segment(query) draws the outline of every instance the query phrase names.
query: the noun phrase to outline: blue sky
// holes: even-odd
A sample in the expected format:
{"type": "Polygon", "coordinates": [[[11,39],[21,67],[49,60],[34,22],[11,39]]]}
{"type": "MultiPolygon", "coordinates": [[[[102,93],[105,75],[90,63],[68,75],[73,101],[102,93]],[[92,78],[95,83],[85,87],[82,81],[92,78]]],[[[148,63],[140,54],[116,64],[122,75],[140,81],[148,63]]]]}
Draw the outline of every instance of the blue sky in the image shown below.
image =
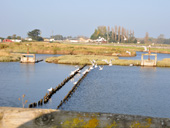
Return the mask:
{"type": "Polygon", "coordinates": [[[98,26],[103,25],[113,27],[116,25],[119,26],[123,26],[124,28],[134,30],[136,37],[144,37],[146,32],[148,32],[150,37],[157,37],[161,34],[164,34],[166,38],[170,38],[170,0],[0,0],[1,5],[0,10],[0,14],[1,18],[0,23],[0,37],[6,37],[10,35],[16,34],[26,38],[28,31],[32,31],[34,29],[41,29],[43,37],[48,37],[52,35],[52,30],[54,34],[60,34],[64,36],[75,36],[82,35],[90,37],[94,30],[98,26]]]}

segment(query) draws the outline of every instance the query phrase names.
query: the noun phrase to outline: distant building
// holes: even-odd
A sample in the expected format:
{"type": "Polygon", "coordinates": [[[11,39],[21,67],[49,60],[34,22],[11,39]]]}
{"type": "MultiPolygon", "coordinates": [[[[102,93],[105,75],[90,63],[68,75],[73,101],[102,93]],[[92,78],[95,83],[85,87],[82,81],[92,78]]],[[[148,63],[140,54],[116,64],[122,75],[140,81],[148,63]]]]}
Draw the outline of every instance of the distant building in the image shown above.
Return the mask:
{"type": "Polygon", "coordinates": [[[90,39],[88,39],[84,41],[87,43],[90,43],[94,41],[90,39]]]}
{"type": "Polygon", "coordinates": [[[77,40],[68,40],[72,43],[77,43],[79,41],[77,40]]]}
{"type": "Polygon", "coordinates": [[[8,39],[4,39],[3,42],[12,42],[12,40],[8,39]]]}
{"type": "Polygon", "coordinates": [[[11,39],[12,42],[18,42],[18,43],[22,41],[18,39],[11,39]]]}
{"type": "Polygon", "coordinates": [[[0,42],[2,42],[2,39],[0,39],[0,42]]]}
{"type": "Polygon", "coordinates": [[[25,40],[30,41],[32,41],[32,38],[25,38],[25,40]]]}
{"type": "Polygon", "coordinates": [[[48,40],[50,41],[51,42],[55,41],[56,40],[52,38],[48,40]]]}
{"type": "Polygon", "coordinates": [[[49,42],[50,40],[51,39],[45,38],[44,37],[44,42],[49,42]]]}
{"type": "Polygon", "coordinates": [[[100,37],[94,41],[97,41],[95,42],[102,43],[107,43],[106,39],[102,37],[100,37]]]}
{"type": "Polygon", "coordinates": [[[140,44],[140,41],[137,41],[137,44],[140,44]]]}

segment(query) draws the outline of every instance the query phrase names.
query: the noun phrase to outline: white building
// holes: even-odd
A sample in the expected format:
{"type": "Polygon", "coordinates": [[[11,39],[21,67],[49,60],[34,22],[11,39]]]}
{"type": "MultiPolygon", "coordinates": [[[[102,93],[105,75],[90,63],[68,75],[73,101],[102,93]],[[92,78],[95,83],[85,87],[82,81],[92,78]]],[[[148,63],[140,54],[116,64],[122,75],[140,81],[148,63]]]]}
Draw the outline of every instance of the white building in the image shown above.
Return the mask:
{"type": "Polygon", "coordinates": [[[25,40],[30,41],[32,41],[32,38],[25,38],[25,40]]]}
{"type": "Polygon", "coordinates": [[[70,40],[71,43],[77,43],[79,41],[77,40],[70,40]]]}
{"type": "Polygon", "coordinates": [[[48,40],[50,41],[51,42],[55,41],[56,40],[52,38],[48,40]]]}
{"type": "Polygon", "coordinates": [[[94,41],[98,42],[106,42],[106,39],[102,37],[100,37],[94,41]]]}
{"type": "Polygon", "coordinates": [[[18,39],[11,39],[12,42],[16,42],[20,43],[22,41],[18,39]]]}

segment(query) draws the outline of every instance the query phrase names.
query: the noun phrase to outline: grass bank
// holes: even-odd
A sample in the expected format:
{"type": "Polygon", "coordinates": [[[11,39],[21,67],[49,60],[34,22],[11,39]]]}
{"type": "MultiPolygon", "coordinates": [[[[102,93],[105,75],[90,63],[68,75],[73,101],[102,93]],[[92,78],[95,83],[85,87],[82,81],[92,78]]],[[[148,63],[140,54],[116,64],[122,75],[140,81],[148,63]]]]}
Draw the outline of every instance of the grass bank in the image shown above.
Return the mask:
{"type": "Polygon", "coordinates": [[[20,54],[11,53],[2,51],[0,51],[0,62],[15,62],[20,60],[20,54]]]}
{"type": "MultiPolygon", "coordinates": [[[[91,65],[90,59],[92,61],[93,59],[96,60],[97,64],[100,65],[109,65],[105,62],[101,60],[105,60],[110,61],[111,59],[113,60],[112,63],[114,65],[128,66],[132,64],[132,65],[137,66],[141,66],[141,60],[131,60],[119,59],[118,57],[108,56],[91,55],[63,55],[65,56],[54,57],[50,57],[45,60],[46,62],[50,63],[65,64],[78,65],[82,65],[86,64],[91,65]]],[[[170,67],[170,58],[166,58],[162,60],[157,62],[157,67],[170,67]]]]}
{"type": "Polygon", "coordinates": [[[170,67],[170,58],[166,58],[162,60],[157,62],[157,66],[160,67],[170,67]]]}
{"type": "Polygon", "coordinates": [[[48,54],[59,54],[76,55],[80,54],[87,55],[103,55],[108,56],[112,55],[127,56],[127,57],[132,56],[136,56],[136,52],[135,51],[124,47],[120,47],[108,45],[99,45],[93,44],[95,45],[79,44],[73,44],[55,43],[37,42],[24,42],[20,43],[5,43],[0,45],[4,45],[2,47],[5,51],[12,52],[26,53],[28,48],[29,48],[30,53],[48,54]],[[130,51],[131,53],[131,55],[130,55],[125,51],[130,51]]]}
{"type": "Polygon", "coordinates": [[[136,66],[140,66],[140,61],[138,60],[121,60],[117,57],[110,56],[106,56],[92,55],[67,55],[63,56],[55,57],[50,57],[45,60],[46,62],[51,63],[65,64],[80,65],[86,64],[91,65],[90,59],[92,61],[93,59],[96,60],[97,64],[100,65],[109,65],[105,62],[101,60],[107,60],[109,62],[112,58],[112,64],[115,65],[130,66],[128,65],[132,64],[136,66]]]}
{"type": "MultiPolygon", "coordinates": [[[[80,54],[89,55],[109,55],[107,56],[119,54],[119,56],[130,56],[126,51],[130,51],[131,52],[131,56],[134,56],[136,55],[136,51],[143,51],[144,49],[142,46],[145,44],[101,44],[89,44],[79,43],[75,44],[65,43],[57,43],[39,42],[23,42],[21,43],[1,43],[0,45],[0,49],[3,49],[4,51],[11,52],[16,52],[25,53],[27,52],[27,48],[29,48],[30,53],[50,54],[57,54],[76,55],[80,54]]],[[[156,46],[152,46],[151,51],[157,53],[170,53],[170,50],[169,45],[154,45],[156,46]]]]}

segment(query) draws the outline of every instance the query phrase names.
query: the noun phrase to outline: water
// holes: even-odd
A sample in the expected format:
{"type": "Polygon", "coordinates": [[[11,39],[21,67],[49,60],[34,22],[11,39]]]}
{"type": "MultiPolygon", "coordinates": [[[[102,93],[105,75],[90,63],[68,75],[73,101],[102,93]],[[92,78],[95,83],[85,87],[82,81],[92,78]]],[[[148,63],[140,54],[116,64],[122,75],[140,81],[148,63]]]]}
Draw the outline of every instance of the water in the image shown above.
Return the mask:
{"type": "MultiPolygon", "coordinates": [[[[170,110],[169,112],[170,104],[170,94],[169,96],[170,88],[170,83],[169,78],[170,68],[152,68],[121,66],[104,66],[103,70],[101,71],[97,69],[92,70],[82,82],[78,88],[69,100],[63,105],[61,109],[66,110],[73,111],[96,112],[116,113],[125,114],[129,114],[149,116],[160,117],[166,117],[170,118],[170,110]]],[[[48,92],[47,89],[51,87],[55,88],[59,84],[67,77],[69,76],[70,72],[76,69],[73,65],[64,65],[42,62],[38,63],[34,64],[22,64],[18,62],[0,63],[0,106],[22,107],[22,103],[18,99],[24,94],[26,95],[24,100],[28,100],[26,107],[33,102],[37,102],[48,92]]],[[[70,81],[59,91],[55,94],[54,94],[49,103],[39,108],[51,108],[56,109],[60,102],[67,94],[73,86],[73,82],[70,81]]],[[[37,58],[40,59],[55,55],[37,55],[37,58]]],[[[165,59],[169,57],[169,54],[160,54],[157,58],[161,59],[160,55],[161,56],[165,55],[165,59]]],[[[78,80],[82,75],[77,75],[74,82],[78,80]]],[[[137,53],[141,55],[141,52],[137,53]]]]}
{"type": "MultiPolygon", "coordinates": [[[[147,52],[136,52],[136,56],[134,57],[119,57],[119,59],[123,59],[136,60],[141,60],[141,55],[144,54],[149,53],[147,52]]],[[[157,54],[157,60],[159,61],[165,58],[170,58],[170,54],[154,53],[151,54],[157,54]]],[[[149,56],[144,56],[144,59],[147,59],[148,57],[149,56]]],[[[154,57],[152,56],[149,57],[152,59],[154,59],[154,57]]]]}
{"type": "MultiPolygon", "coordinates": [[[[51,87],[55,88],[58,84],[59,84],[67,77],[68,77],[71,71],[76,69],[74,68],[76,67],[69,65],[62,65],[50,63],[47,63],[43,61],[43,62],[32,64],[27,64],[16,62],[4,63],[0,63],[0,106],[1,106],[22,107],[22,103],[17,99],[20,98],[24,94],[26,95],[24,99],[24,100],[28,100],[28,102],[25,107],[28,107],[28,103],[29,104],[33,102],[37,102],[42,98],[43,98],[48,91],[46,90],[51,87]]],[[[54,56],[52,55],[37,55],[37,59],[40,58],[46,58],[46,56],[54,56]]],[[[56,106],[52,108],[57,108],[57,104],[56,106]]]]}
{"type": "Polygon", "coordinates": [[[63,110],[79,111],[88,112],[96,112],[115,113],[128,114],[139,115],[159,117],[170,117],[170,110],[169,112],[170,104],[170,94],[169,96],[170,89],[170,85],[169,76],[170,68],[144,68],[138,67],[118,66],[114,66],[110,67],[106,65],[102,71],[96,70],[92,70],[84,80],[81,84],[77,90],[67,103],[63,105],[63,110]]]}

